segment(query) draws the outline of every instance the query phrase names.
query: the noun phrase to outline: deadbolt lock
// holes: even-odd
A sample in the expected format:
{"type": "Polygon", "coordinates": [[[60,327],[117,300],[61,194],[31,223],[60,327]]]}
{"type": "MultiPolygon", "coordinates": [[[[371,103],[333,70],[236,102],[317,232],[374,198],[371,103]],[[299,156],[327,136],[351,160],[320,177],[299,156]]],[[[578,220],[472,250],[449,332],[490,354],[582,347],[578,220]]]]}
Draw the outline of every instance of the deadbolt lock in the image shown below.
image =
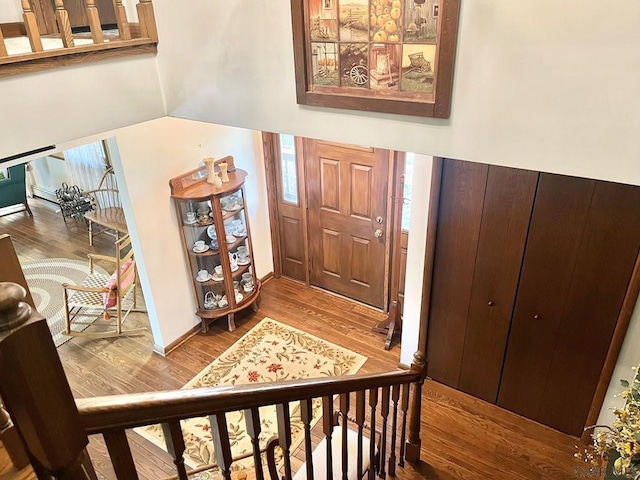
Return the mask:
{"type": "Polygon", "coordinates": [[[382,224],[383,222],[383,217],[379,216],[377,216],[376,219],[376,221],[378,224],[382,224]]]}
{"type": "Polygon", "coordinates": [[[377,229],[374,231],[374,235],[377,239],[378,238],[382,237],[383,233],[382,229],[377,229]]]}

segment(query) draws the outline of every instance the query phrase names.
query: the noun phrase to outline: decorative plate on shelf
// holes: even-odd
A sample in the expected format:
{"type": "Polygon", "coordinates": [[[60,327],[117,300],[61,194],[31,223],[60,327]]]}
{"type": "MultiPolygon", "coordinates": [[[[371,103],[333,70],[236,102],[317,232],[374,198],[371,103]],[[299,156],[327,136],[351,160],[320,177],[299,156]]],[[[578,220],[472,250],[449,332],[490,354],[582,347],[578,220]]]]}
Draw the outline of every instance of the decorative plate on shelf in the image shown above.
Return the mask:
{"type": "Polygon", "coordinates": [[[211,240],[218,238],[217,237],[217,234],[215,229],[215,225],[210,225],[212,226],[207,227],[207,234],[211,240]]]}

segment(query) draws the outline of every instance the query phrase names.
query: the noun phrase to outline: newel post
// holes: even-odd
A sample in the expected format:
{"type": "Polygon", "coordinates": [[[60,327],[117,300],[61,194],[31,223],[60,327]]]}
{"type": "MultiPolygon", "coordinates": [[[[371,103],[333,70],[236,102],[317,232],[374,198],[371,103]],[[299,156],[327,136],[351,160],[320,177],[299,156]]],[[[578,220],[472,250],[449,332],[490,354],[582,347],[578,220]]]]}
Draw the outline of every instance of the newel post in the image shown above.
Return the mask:
{"type": "Polygon", "coordinates": [[[56,10],[55,15],[62,41],[65,48],[73,47],[74,43],[68,13],[65,8],[62,0],[55,0],[55,4],[56,10]]]}
{"type": "Polygon", "coordinates": [[[88,441],[85,431],[48,327],[45,320],[25,302],[26,290],[17,283],[0,282],[0,394],[11,417],[38,477],[69,480],[94,479],[95,473],[85,451],[88,441]]]}
{"type": "Polygon", "coordinates": [[[30,45],[33,52],[38,52],[43,51],[42,43],[36,17],[33,11],[29,0],[21,0],[21,3],[23,11],[23,18],[30,45]]]}
{"type": "Polygon", "coordinates": [[[141,36],[143,38],[150,38],[153,42],[158,42],[158,35],[153,5],[151,0],[139,0],[139,2],[136,6],[139,20],[141,36]]]}
{"type": "Polygon", "coordinates": [[[405,457],[407,461],[414,464],[418,462],[420,456],[421,440],[420,436],[421,414],[422,386],[426,377],[427,367],[427,363],[424,354],[419,351],[414,354],[414,358],[411,367],[411,371],[421,375],[419,380],[413,384],[409,416],[409,425],[405,457]]]}

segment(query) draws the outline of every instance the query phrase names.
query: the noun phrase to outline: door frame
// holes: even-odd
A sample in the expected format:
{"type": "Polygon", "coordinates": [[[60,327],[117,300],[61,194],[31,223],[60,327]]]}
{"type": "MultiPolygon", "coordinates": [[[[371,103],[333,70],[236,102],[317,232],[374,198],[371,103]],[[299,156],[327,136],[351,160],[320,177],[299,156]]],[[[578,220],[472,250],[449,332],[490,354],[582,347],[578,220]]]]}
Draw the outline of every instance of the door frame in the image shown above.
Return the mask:
{"type": "MultiPolygon", "coordinates": [[[[630,321],[634,309],[640,294],[640,252],[638,252],[632,273],[614,331],[585,423],[585,428],[596,424],[600,412],[604,403],[605,398],[630,321]]],[[[444,158],[434,156],[433,161],[427,224],[423,286],[420,317],[418,349],[427,354],[428,331],[434,266],[435,251],[437,232],[439,204],[441,189],[441,181],[444,158]]],[[[590,444],[592,431],[584,431],[580,439],[583,444],[590,444]]]]}
{"type": "MultiPolygon", "coordinates": [[[[282,277],[281,235],[278,205],[282,188],[282,179],[280,161],[280,147],[279,134],[270,132],[262,132],[263,151],[267,188],[267,192],[274,270],[274,278],[282,277]]],[[[394,294],[392,289],[397,287],[397,282],[393,282],[394,272],[398,261],[395,257],[395,245],[401,241],[401,228],[396,227],[401,223],[396,220],[397,211],[394,207],[397,180],[405,173],[398,170],[404,163],[399,161],[399,155],[404,153],[389,150],[389,158],[387,202],[386,214],[387,218],[385,233],[388,239],[385,254],[388,260],[385,264],[383,292],[383,313],[387,313],[392,300],[397,298],[397,290],[394,294]]],[[[299,205],[301,209],[304,234],[305,260],[306,264],[304,284],[310,286],[308,235],[308,210],[306,180],[306,168],[303,156],[299,154],[303,151],[304,138],[295,136],[298,196],[299,205]]],[[[366,305],[370,308],[378,310],[375,306],[366,305]]],[[[346,298],[338,293],[329,292],[346,298]]],[[[354,299],[349,300],[360,303],[354,299]]]]}

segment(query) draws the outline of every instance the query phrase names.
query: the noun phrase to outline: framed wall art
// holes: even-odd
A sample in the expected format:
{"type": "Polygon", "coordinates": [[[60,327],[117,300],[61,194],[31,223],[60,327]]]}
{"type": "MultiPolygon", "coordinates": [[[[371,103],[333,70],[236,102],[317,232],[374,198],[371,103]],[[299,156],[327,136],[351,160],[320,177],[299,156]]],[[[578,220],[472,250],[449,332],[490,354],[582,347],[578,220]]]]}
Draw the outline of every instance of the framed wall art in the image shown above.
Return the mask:
{"type": "Polygon", "coordinates": [[[297,100],[299,104],[431,117],[449,118],[460,0],[291,0],[294,44],[297,100]]]}

